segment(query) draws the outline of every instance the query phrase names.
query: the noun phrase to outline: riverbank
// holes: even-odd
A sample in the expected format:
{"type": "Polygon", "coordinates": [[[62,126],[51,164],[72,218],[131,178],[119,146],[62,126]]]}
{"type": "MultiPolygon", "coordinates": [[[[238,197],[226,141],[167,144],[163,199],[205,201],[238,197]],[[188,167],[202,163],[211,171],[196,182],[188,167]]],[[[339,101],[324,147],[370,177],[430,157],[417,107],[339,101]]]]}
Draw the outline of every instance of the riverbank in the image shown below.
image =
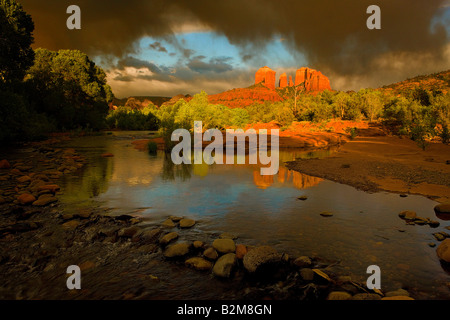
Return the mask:
{"type": "Polygon", "coordinates": [[[413,194],[422,195],[439,202],[450,202],[450,146],[440,143],[430,143],[424,151],[409,139],[395,136],[381,135],[379,133],[367,132],[360,130],[360,135],[342,145],[336,153],[323,159],[301,159],[287,163],[286,166],[290,169],[314,176],[349,185],[368,192],[386,191],[404,194],[413,194]]]}

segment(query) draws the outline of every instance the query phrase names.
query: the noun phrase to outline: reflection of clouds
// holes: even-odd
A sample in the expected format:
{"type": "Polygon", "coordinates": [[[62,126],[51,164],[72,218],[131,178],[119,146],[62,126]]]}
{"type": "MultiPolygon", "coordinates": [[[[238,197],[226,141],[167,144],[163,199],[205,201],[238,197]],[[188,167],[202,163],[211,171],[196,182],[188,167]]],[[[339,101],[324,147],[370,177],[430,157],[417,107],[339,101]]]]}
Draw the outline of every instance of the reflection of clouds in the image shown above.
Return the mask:
{"type": "Polygon", "coordinates": [[[164,160],[160,157],[151,157],[145,152],[138,151],[131,147],[125,148],[117,143],[112,143],[109,151],[113,153],[114,168],[111,181],[115,183],[123,183],[130,186],[143,185],[150,185],[157,176],[161,174],[164,160]]]}

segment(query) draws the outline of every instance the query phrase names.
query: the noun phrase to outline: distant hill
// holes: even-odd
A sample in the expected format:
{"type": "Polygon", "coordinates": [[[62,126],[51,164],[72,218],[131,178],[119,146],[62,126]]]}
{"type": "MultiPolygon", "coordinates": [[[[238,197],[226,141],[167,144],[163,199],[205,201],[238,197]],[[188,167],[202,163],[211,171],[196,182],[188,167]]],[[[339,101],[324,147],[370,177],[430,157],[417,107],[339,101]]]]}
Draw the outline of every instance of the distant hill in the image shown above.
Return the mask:
{"type": "Polygon", "coordinates": [[[428,75],[422,75],[396,83],[388,85],[382,87],[382,89],[391,90],[397,93],[401,93],[402,91],[413,90],[419,87],[426,90],[431,91],[440,91],[444,93],[448,92],[450,89],[450,70],[440,72],[428,75]]]}
{"type": "Polygon", "coordinates": [[[276,90],[268,88],[262,84],[257,84],[251,86],[247,88],[237,88],[230,90],[221,93],[208,96],[209,102],[215,104],[221,104],[227,106],[231,108],[245,107],[250,105],[254,103],[262,103],[265,101],[281,101],[282,99],[279,95],[276,90]]]}
{"type": "Polygon", "coordinates": [[[159,107],[160,106],[165,102],[170,100],[172,98],[170,97],[150,96],[133,96],[127,98],[117,99],[115,98],[112,103],[116,106],[124,106],[128,100],[129,98],[133,98],[143,105],[143,107],[144,107],[150,103],[148,102],[151,102],[155,105],[159,107]]]}

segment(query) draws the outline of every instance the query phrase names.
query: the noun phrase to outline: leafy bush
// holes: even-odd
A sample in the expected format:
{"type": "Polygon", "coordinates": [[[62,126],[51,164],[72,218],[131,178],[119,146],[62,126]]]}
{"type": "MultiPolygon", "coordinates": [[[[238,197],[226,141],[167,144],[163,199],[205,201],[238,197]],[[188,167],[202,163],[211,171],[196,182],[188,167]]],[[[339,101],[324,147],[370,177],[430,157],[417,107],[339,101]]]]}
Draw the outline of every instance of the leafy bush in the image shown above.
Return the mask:
{"type": "Polygon", "coordinates": [[[147,144],[149,154],[154,155],[157,153],[157,143],[153,141],[149,141],[148,146],[147,144]]]}
{"type": "Polygon", "coordinates": [[[132,109],[127,107],[119,107],[118,109],[110,111],[106,119],[107,124],[110,129],[131,130],[158,130],[160,122],[158,118],[151,112],[145,108],[141,110],[132,109]]]}

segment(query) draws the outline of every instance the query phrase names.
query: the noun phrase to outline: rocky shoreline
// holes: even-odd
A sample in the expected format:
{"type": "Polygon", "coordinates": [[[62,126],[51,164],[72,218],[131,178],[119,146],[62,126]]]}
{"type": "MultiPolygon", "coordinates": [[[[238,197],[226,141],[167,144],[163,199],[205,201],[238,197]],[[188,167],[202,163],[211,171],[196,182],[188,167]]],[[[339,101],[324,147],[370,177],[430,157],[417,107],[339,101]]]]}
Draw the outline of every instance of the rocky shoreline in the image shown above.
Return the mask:
{"type": "MultiPolygon", "coordinates": [[[[1,278],[0,299],[181,299],[184,291],[198,290],[200,299],[347,300],[413,299],[415,295],[402,288],[389,292],[367,289],[366,284],[353,278],[339,267],[339,263],[319,257],[300,256],[292,257],[267,245],[253,246],[240,242],[238,237],[225,232],[221,234],[204,234],[201,230],[201,222],[185,217],[170,216],[164,221],[149,221],[143,217],[125,214],[113,215],[100,206],[88,206],[74,210],[58,200],[61,189],[58,184],[59,179],[89,165],[86,159],[74,150],[52,147],[52,142],[29,145],[28,158],[20,160],[1,161],[0,178],[1,191],[0,198],[0,270],[1,278]],[[83,274],[83,290],[68,290],[65,284],[67,265],[78,264],[83,274]],[[186,276],[188,285],[177,287],[179,274],[186,276]],[[204,292],[209,283],[221,288],[208,294],[204,292]]],[[[441,252],[444,260],[448,255],[448,240],[444,235],[441,252]]],[[[420,218],[405,213],[403,217],[410,222],[420,224],[420,218]]],[[[434,221],[424,221],[431,225],[434,221]]]]}

